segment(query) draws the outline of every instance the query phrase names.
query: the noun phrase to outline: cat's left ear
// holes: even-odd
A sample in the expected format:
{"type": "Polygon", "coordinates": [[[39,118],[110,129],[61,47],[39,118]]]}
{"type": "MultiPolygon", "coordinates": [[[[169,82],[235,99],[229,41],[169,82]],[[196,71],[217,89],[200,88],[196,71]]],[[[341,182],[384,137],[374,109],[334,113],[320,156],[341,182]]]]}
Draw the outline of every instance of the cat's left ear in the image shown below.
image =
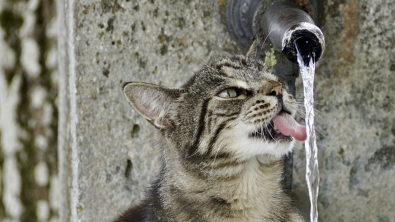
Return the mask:
{"type": "Polygon", "coordinates": [[[175,114],[172,108],[172,104],[179,98],[180,94],[180,90],[176,89],[171,89],[159,86],[153,84],[129,82],[129,83],[124,84],[123,89],[124,94],[126,98],[133,107],[154,126],[159,129],[172,128],[176,127],[174,118],[175,114]]]}

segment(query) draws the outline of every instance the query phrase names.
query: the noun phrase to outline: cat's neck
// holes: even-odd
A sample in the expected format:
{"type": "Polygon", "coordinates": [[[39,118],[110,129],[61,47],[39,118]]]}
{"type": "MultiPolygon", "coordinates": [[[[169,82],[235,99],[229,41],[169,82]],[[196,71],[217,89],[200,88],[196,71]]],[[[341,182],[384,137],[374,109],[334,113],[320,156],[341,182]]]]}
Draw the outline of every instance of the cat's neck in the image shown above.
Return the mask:
{"type": "Polygon", "coordinates": [[[282,178],[283,164],[281,160],[274,160],[266,155],[252,158],[237,165],[233,163],[223,174],[210,176],[209,169],[203,177],[184,168],[182,162],[175,160],[171,160],[172,165],[166,166],[162,173],[160,184],[161,188],[159,194],[165,204],[166,211],[172,212],[172,208],[179,213],[181,208],[186,215],[177,215],[179,218],[175,221],[189,221],[188,213],[193,214],[192,218],[196,218],[197,214],[203,221],[229,221],[230,218],[235,221],[259,221],[263,218],[267,218],[270,221],[284,221],[287,216],[287,212],[290,208],[289,203],[289,199],[282,190],[281,182],[282,178]],[[251,218],[256,218],[256,220],[251,220],[251,218]]]}

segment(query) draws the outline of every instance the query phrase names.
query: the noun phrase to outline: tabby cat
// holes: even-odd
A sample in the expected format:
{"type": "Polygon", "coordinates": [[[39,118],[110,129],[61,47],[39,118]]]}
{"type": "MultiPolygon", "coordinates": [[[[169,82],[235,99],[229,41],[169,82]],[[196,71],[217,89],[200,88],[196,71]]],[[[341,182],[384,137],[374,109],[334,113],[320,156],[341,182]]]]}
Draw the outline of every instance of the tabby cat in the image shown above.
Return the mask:
{"type": "Polygon", "coordinates": [[[159,177],[148,193],[148,198],[140,205],[125,212],[116,222],[142,221],[147,222],[185,222],[189,221],[232,222],[256,221],[293,222],[304,221],[291,204],[291,200],[282,189],[283,162],[281,158],[293,150],[294,139],[302,140],[306,138],[305,128],[297,123],[293,118],[297,109],[297,105],[292,95],[288,93],[286,83],[273,74],[273,71],[260,61],[253,58],[238,55],[219,59],[201,69],[184,85],[178,89],[167,88],[151,84],[130,82],[125,84],[123,88],[124,94],[131,105],[159,131],[162,136],[161,148],[163,161],[159,177]]]}

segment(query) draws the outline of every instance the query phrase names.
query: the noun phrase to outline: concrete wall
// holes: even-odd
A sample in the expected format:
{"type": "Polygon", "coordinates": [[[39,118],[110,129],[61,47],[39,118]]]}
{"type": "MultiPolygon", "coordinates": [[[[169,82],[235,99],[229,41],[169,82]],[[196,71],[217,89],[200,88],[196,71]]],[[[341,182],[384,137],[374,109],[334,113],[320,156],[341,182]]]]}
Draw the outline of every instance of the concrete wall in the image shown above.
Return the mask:
{"type": "MultiPolygon", "coordinates": [[[[211,58],[219,55],[238,52],[238,48],[227,32],[223,16],[226,0],[212,1],[191,0],[185,1],[161,0],[58,0],[55,5],[50,0],[11,1],[3,0],[0,4],[1,27],[0,32],[0,127],[0,194],[0,221],[57,221],[59,216],[61,221],[109,221],[131,204],[136,204],[143,198],[145,189],[158,171],[160,160],[157,150],[158,136],[150,125],[133,111],[122,96],[121,87],[123,81],[142,81],[171,86],[179,86],[211,58]],[[56,69],[56,53],[59,60],[59,78],[56,69]],[[58,23],[54,22],[54,12],[58,12],[58,23]],[[58,51],[54,41],[58,33],[58,51]]],[[[320,221],[394,221],[395,185],[395,91],[393,85],[395,81],[395,3],[391,0],[324,0],[325,13],[322,28],[326,38],[326,51],[318,64],[315,84],[316,127],[321,135],[318,142],[321,178],[319,202],[320,221]]],[[[294,157],[294,182],[293,195],[299,208],[307,215],[309,210],[307,190],[304,175],[305,170],[303,143],[298,143],[294,157]]],[[[303,98],[300,78],[297,85],[299,102],[303,98]]]]}

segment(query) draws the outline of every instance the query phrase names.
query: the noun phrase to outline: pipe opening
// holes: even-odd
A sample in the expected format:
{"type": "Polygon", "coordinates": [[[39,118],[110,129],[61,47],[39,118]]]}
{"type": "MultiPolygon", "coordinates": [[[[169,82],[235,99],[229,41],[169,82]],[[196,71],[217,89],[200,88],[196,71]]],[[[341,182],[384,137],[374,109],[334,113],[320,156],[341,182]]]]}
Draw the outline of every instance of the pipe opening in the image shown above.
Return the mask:
{"type": "Polygon", "coordinates": [[[310,30],[305,30],[294,30],[288,38],[285,38],[283,44],[283,48],[282,52],[289,60],[295,63],[297,62],[297,52],[296,48],[297,46],[299,51],[302,56],[303,60],[306,65],[309,64],[310,58],[313,57],[315,61],[318,61],[322,54],[324,45],[324,41],[323,37],[318,38],[314,32],[310,30]]]}

